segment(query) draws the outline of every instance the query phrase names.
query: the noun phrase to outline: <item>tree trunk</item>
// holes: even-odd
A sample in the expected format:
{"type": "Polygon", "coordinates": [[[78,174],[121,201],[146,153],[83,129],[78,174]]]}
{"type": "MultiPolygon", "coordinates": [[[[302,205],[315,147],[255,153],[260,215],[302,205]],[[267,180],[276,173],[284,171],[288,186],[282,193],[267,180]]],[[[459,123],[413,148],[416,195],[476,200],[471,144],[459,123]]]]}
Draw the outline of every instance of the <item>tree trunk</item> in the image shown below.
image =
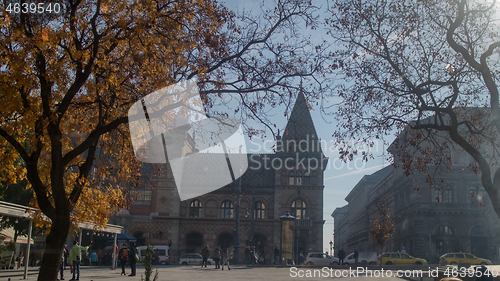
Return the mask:
{"type": "Polygon", "coordinates": [[[40,269],[38,277],[38,281],[53,281],[57,280],[57,276],[59,269],[62,254],[65,242],[69,232],[70,226],[70,222],[69,213],[67,214],[58,214],[52,222],[50,233],[48,235],[46,241],[46,245],[42,260],[40,269]]]}

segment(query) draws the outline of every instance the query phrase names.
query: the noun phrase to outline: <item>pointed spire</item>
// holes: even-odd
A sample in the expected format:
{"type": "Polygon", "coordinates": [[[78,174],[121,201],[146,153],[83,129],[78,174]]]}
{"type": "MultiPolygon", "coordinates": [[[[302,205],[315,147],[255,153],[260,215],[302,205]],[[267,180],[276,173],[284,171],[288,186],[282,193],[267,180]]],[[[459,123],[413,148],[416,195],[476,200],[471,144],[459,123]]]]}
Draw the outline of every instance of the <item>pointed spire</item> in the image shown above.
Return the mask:
{"type": "Polygon", "coordinates": [[[282,141],[286,151],[313,152],[317,152],[321,151],[318,141],[317,134],[309,111],[309,107],[302,90],[302,84],[301,82],[300,90],[291,114],[284,132],[283,133],[282,141]],[[299,144],[302,140],[302,144],[299,151],[299,144]],[[292,147],[295,146],[295,149],[292,147]]]}

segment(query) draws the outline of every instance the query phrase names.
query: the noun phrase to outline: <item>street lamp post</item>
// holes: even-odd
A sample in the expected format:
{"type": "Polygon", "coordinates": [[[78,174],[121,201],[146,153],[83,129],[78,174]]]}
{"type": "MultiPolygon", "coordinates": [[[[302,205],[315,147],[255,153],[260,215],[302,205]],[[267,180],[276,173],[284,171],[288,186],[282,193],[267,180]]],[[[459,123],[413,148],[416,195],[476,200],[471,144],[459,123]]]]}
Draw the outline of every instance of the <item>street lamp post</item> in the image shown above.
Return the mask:
{"type": "MultiPolygon", "coordinates": [[[[233,263],[235,264],[239,264],[239,255],[240,241],[239,237],[240,233],[240,208],[242,188],[241,187],[241,168],[240,166],[239,182],[235,192],[237,196],[235,210],[235,227],[233,231],[234,238],[234,242],[233,263]]],[[[229,169],[233,184],[236,180],[233,169],[238,167],[232,167],[226,147],[225,143],[221,142],[229,169]]],[[[233,192],[233,196],[235,195],[233,192]]]]}
{"type": "Polygon", "coordinates": [[[235,217],[235,225],[234,250],[233,263],[235,264],[239,264],[239,259],[240,237],[240,215],[241,191],[241,178],[240,176],[239,181],[238,188],[236,192],[237,196],[236,204],[235,217]]]}

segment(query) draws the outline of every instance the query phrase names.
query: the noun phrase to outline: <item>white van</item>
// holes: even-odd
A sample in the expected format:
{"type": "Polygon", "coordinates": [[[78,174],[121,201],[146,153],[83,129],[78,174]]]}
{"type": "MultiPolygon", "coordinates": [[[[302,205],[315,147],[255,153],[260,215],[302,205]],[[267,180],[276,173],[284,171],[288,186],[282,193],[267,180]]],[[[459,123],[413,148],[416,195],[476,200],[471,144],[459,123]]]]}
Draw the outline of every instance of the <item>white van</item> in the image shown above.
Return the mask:
{"type": "MultiPolygon", "coordinates": [[[[168,264],[169,262],[169,246],[159,245],[157,246],[151,246],[155,256],[158,256],[161,264],[168,264]]],[[[147,246],[138,246],[138,253],[140,260],[140,262],[143,262],[145,256],[147,251],[147,246]]]]}

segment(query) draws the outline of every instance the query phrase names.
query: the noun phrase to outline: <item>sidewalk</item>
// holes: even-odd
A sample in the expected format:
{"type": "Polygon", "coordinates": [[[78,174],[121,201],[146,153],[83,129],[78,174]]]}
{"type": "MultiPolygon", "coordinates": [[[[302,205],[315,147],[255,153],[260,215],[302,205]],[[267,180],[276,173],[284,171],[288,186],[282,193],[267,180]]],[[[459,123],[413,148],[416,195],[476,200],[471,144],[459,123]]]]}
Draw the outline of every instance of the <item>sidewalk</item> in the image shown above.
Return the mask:
{"type": "MultiPolygon", "coordinates": [[[[162,265],[155,267],[159,273],[158,281],[174,280],[189,281],[194,280],[215,281],[228,280],[226,281],[237,280],[274,280],[278,281],[289,280],[327,280],[332,278],[319,276],[307,278],[291,277],[291,267],[257,267],[237,266],[231,267],[230,271],[226,268],[223,270],[215,270],[213,265],[206,268],[195,266],[162,265]]],[[[81,281],[96,281],[100,280],[111,281],[120,281],[124,280],[137,281],[141,281],[141,275],[144,275],[144,266],[137,266],[137,276],[133,277],[127,276],[120,276],[121,268],[113,270],[107,267],[95,267],[85,266],[81,267],[80,278],[81,281]]],[[[9,270],[7,271],[0,271],[0,280],[5,281],[9,280],[14,281],[23,280],[23,270],[9,270]]],[[[38,267],[29,268],[27,280],[32,281],[37,280],[37,273],[38,267]]],[[[375,279],[362,276],[354,278],[352,277],[342,278],[342,281],[366,280],[375,279]]],[[[69,280],[73,277],[70,273],[68,266],[64,273],[65,281],[69,280]]],[[[395,278],[375,278],[381,281],[400,281],[404,279],[395,278]]],[[[302,270],[321,270],[321,268],[298,268],[302,270]]],[[[129,266],[126,270],[127,274],[131,274],[129,266]]]]}

